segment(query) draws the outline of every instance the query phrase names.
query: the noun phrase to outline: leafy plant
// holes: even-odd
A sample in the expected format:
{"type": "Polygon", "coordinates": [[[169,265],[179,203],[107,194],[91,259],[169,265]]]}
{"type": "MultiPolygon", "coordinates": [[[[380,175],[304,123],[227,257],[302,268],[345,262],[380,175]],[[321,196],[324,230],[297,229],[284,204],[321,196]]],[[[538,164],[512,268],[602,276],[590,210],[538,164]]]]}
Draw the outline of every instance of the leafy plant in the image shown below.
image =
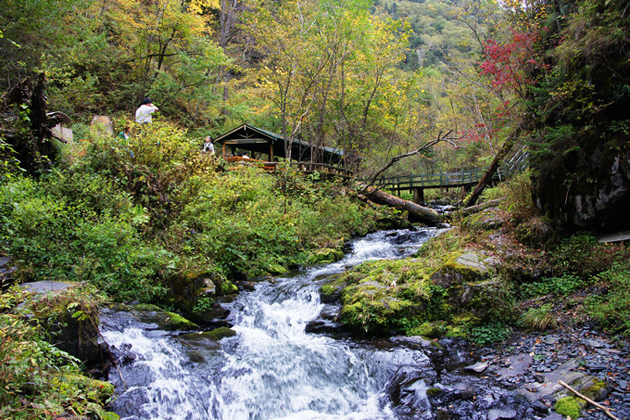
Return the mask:
{"type": "Polygon", "coordinates": [[[478,326],[471,329],[469,336],[472,341],[478,344],[483,345],[506,340],[510,336],[512,332],[511,328],[499,322],[493,323],[478,326]]]}
{"type": "Polygon", "coordinates": [[[603,328],[609,332],[614,334],[618,334],[625,337],[630,337],[630,295],[627,290],[630,290],[630,269],[626,262],[615,264],[608,270],[597,277],[596,282],[604,286],[604,290],[597,294],[590,296],[587,301],[587,313],[603,328]]]}
{"type": "Polygon", "coordinates": [[[537,331],[544,331],[547,329],[553,329],[557,327],[557,323],[555,315],[552,310],[552,304],[546,304],[536,308],[531,308],[525,313],[521,319],[521,322],[528,328],[537,331]]]}
{"type": "Polygon", "coordinates": [[[22,300],[24,296],[16,289],[0,295],[0,302],[9,302],[0,313],[0,396],[0,418],[25,419],[64,417],[87,417],[99,419],[114,419],[118,417],[112,413],[107,413],[103,407],[113,395],[113,385],[83,377],[77,359],[58,349],[44,339],[46,335],[34,317],[26,322],[13,303],[22,300]]]}

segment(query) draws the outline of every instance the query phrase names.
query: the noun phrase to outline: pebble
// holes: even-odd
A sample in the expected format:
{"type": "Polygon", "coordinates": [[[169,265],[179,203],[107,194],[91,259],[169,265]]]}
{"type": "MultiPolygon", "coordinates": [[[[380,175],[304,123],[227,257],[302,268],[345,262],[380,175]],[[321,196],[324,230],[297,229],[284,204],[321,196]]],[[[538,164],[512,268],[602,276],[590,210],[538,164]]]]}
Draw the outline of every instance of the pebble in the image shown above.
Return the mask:
{"type": "MultiPolygon", "coordinates": [[[[630,382],[630,343],[623,341],[612,344],[605,335],[587,327],[574,329],[566,327],[555,330],[552,334],[530,333],[523,333],[519,336],[513,336],[509,342],[494,347],[495,358],[489,361],[489,366],[484,372],[484,376],[511,368],[510,357],[527,352],[532,357],[532,363],[528,370],[512,377],[497,377],[497,381],[507,390],[517,387],[536,388],[536,383],[544,385],[548,375],[552,375],[558,366],[571,359],[582,359],[584,363],[575,369],[594,376],[608,383],[611,394],[600,403],[612,408],[618,419],[630,420],[630,393],[628,389],[630,382]]],[[[565,420],[565,418],[553,411],[553,398],[547,397],[546,401],[532,401],[530,408],[534,410],[535,415],[528,417],[524,411],[519,411],[519,418],[531,418],[549,420],[565,420]]],[[[602,410],[584,410],[579,420],[603,420],[608,418],[602,410]]]]}

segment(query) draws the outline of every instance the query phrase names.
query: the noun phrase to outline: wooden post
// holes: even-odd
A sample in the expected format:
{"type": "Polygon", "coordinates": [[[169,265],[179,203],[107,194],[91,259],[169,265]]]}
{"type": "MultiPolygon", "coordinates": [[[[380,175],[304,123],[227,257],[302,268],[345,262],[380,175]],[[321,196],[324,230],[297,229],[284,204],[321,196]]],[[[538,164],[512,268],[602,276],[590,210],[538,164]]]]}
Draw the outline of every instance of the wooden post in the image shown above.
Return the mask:
{"type": "Polygon", "coordinates": [[[418,188],[413,188],[413,192],[414,202],[418,204],[420,204],[424,203],[424,189],[422,188],[416,187],[418,188]]]}

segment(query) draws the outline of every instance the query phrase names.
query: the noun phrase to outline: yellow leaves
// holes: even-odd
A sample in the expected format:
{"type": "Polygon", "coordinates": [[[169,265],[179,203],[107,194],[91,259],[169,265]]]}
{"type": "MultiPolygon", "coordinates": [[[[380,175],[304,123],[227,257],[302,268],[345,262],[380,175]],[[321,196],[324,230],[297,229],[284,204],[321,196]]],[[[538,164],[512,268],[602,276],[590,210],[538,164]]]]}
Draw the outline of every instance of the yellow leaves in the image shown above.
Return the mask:
{"type": "Polygon", "coordinates": [[[189,11],[193,13],[201,15],[205,9],[221,9],[221,4],[219,0],[191,0],[188,7],[189,11]]]}

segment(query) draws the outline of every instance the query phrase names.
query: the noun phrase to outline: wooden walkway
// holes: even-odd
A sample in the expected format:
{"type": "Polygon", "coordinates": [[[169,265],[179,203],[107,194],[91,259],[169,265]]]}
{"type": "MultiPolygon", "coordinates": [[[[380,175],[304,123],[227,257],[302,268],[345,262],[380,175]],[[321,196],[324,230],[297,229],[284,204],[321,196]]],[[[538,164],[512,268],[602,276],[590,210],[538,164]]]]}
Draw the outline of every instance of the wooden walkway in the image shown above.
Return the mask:
{"type": "MultiPolygon", "coordinates": [[[[475,168],[468,170],[463,170],[459,172],[454,172],[427,174],[414,174],[403,176],[398,176],[379,179],[377,183],[378,187],[389,191],[396,194],[406,191],[410,192],[414,194],[414,201],[419,202],[423,201],[423,193],[424,189],[434,189],[436,188],[445,189],[461,187],[465,191],[469,190],[472,186],[477,185],[485,174],[486,168],[475,168]]],[[[496,171],[493,177],[493,182],[500,182],[508,178],[515,173],[521,172],[527,165],[527,153],[523,152],[519,152],[496,171]]]]}

